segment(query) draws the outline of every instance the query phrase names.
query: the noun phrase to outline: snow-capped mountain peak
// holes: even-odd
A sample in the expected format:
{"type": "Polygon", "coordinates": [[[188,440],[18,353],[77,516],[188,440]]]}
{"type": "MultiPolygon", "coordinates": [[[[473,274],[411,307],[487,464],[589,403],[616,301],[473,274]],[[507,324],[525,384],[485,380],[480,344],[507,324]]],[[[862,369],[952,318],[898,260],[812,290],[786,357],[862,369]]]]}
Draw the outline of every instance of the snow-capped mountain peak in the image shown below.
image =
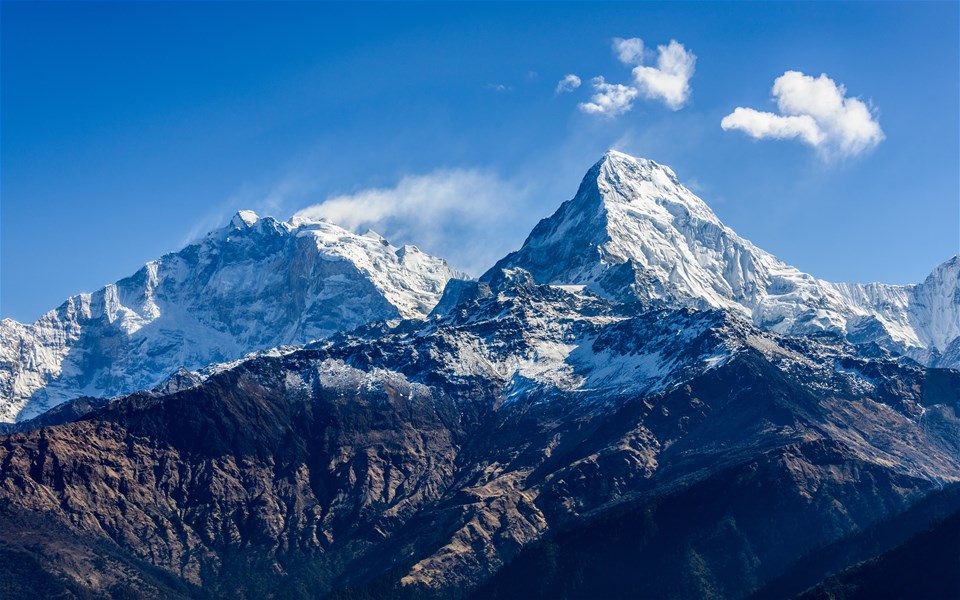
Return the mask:
{"type": "Polygon", "coordinates": [[[79,395],[110,396],[153,387],[180,367],[195,369],[284,344],[301,344],[380,319],[424,318],[438,302],[448,279],[467,277],[451,269],[445,262],[410,245],[399,249],[377,234],[358,235],[326,221],[297,219],[286,222],[240,210],[228,224],[183,249],[146,264],[138,273],[91,293],[74,296],[30,325],[6,319],[0,326],[0,421],[28,418],[79,395]]]}
{"type": "Polygon", "coordinates": [[[956,289],[958,274],[945,263],[922,286],[896,286],[877,284],[834,284],[822,281],[787,264],[743,238],[722,223],[706,203],[681,184],[673,171],[655,162],[611,150],[587,172],[575,197],[561,205],[555,214],[539,223],[519,250],[505,257],[481,279],[487,279],[504,268],[523,267],[540,283],[586,285],[597,293],[618,299],[631,298],[729,310],[749,318],[755,325],[783,334],[804,334],[824,331],[845,335],[855,342],[875,342],[928,364],[956,364],[957,301],[949,289],[956,289]]]}
{"type": "Polygon", "coordinates": [[[941,363],[947,365],[960,365],[960,255],[956,255],[935,268],[931,274],[920,284],[910,287],[911,310],[909,314],[909,323],[918,333],[920,340],[939,353],[941,363]]]}
{"type": "Polygon", "coordinates": [[[617,151],[609,150],[597,165],[597,186],[604,203],[616,203],[630,205],[653,212],[666,211],[673,214],[683,209],[703,219],[719,222],[716,216],[704,202],[681,185],[675,173],[668,167],[648,159],[636,158],[617,151]]]}
{"type": "Polygon", "coordinates": [[[526,268],[540,282],[586,284],[610,296],[634,295],[644,298],[678,297],[695,303],[747,313],[749,309],[741,301],[754,293],[755,282],[751,276],[751,263],[758,258],[778,262],[726,228],[704,202],[680,184],[673,171],[650,160],[634,158],[611,150],[586,175],[576,196],[536,227],[521,249],[505,258],[491,272],[514,265],[526,268]],[[732,254],[745,260],[730,261],[732,254]]]}
{"type": "Polygon", "coordinates": [[[246,226],[251,226],[256,224],[260,218],[254,211],[248,210],[239,210],[234,216],[231,221],[231,225],[235,228],[240,228],[246,226]]]}

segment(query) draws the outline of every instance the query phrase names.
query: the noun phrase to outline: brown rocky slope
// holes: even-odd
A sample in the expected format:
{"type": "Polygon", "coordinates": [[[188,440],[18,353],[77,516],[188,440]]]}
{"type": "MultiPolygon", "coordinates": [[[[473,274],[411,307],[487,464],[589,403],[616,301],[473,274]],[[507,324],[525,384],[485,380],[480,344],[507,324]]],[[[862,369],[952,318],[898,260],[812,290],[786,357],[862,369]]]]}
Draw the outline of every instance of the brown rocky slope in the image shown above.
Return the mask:
{"type": "MultiPolygon", "coordinates": [[[[609,564],[595,571],[605,576],[629,568],[663,577],[638,581],[625,596],[743,597],[780,573],[796,558],[900,511],[946,482],[960,479],[955,375],[885,358],[870,358],[840,339],[778,338],[724,313],[625,305],[545,286],[516,271],[445,303],[447,315],[391,327],[382,324],[296,352],[247,360],[189,388],[122,398],[76,421],[0,437],[0,530],[9,560],[0,567],[0,580],[16,591],[36,579],[67,597],[290,597],[425,595],[458,597],[475,588],[533,544],[590,523],[612,524],[609,564]],[[605,358],[597,364],[550,354],[562,343],[605,358]],[[628,366],[637,374],[625,379],[610,370],[628,366]],[[618,528],[638,537],[616,538],[618,528]],[[654,354],[662,361],[644,372],[654,354]]],[[[515,597],[517,581],[493,582],[500,597],[515,597]]]]}

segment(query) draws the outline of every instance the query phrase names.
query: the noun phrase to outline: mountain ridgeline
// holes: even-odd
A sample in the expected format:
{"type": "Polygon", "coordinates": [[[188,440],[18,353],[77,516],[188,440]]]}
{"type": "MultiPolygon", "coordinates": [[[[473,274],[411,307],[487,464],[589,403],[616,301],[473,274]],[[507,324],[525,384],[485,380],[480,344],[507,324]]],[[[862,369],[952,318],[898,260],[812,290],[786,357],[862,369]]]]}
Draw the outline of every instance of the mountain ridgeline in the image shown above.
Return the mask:
{"type": "MultiPolygon", "coordinates": [[[[20,421],[0,442],[0,586],[11,598],[40,594],[68,598],[653,598],[840,597],[922,580],[919,562],[897,559],[916,547],[948,565],[960,490],[960,259],[948,260],[917,286],[833,284],[800,272],[734,234],[663,165],[610,151],[587,174],[575,197],[535,228],[523,245],[474,282],[413,247],[395,248],[375,234],[356,235],[325,222],[281,222],[241,212],[229,226],[96,294],[75,297],[31,326],[4,321],[1,379],[6,419],[20,421]]],[[[946,578],[928,589],[949,590],[956,580],[946,578]]]]}
{"type": "Polygon", "coordinates": [[[657,163],[611,151],[586,175],[576,196],[549,218],[539,223],[520,249],[498,262],[484,279],[504,268],[523,267],[540,283],[584,284],[600,295],[617,299],[661,300],[694,306],[719,308],[740,314],[762,329],[789,335],[825,333],[839,334],[856,344],[874,343],[890,352],[908,356],[928,366],[960,367],[960,256],[939,265],[922,284],[907,286],[877,284],[836,284],[819,280],[783,262],[744,239],[723,224],[703,201],[683,187],[670,169],[657,163]]]}
{"type": "Polygon", "coordinates": [[[212,363],[237,360],[249,353],[285,345],[299,345],[376,320],[425,317],[437,302],[448,279],[465,276],[411,245],[396,249],[374,231],[358,236],[327,222],[298,219],[285,223],[241,210],[229,224],[181,250],[151,262],[134,275],[91,294],[76,295],[29,326],[5,318],[0,325],[0,421],[26,420],[78,396],[114,396],[154,387],[179,369],[198,370],[212,363]]]}

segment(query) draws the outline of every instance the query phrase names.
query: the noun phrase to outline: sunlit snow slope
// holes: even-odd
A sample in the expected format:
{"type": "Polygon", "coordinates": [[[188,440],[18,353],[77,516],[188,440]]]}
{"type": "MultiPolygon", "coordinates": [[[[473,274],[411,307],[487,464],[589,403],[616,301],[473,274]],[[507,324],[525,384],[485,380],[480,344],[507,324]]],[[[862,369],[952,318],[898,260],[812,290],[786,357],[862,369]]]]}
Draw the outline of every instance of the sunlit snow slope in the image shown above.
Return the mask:
{"type": "Polygon", "coordinates": [[[91,294],[77,294],[30,325],[7,319],[0,322],[0,422],[27,419],[79,395],[110,396],[152,387],[182,366],[193,370],[215,362],[235,359],[253,351],[289,344],[300,344],[379,319],[424,317],[438,301],[448,279],[461,276],[440,259],[425,254],[413,246],[395,247],[373,232],[358,236],[327,222],[298,219],[286,223],[241,210],[228,226],[181,250],[151,262],[134,275],[91,294]]]}
{"type": "Polygon", "coordinates": [[[919,285],[833,284],[802,272],[752,244],[724,225],[703,201],[680,184],[672,170],[654,162],[611,151],[587,173],[576,196],[538,224],[520,250],[502,259],[484,278],[505,268],[522,267],[541,283],[586,285],[602,295],[619,299],[661,300],[702,307],[724,308],[744,315],[757,326],[780,333],[800,335],[827,331],[841,334],[856,343],[876,343],[892,352],[908,355],[927,365],[960,367],[960,292],[958,288],[959,256],[937,267],[927,280],[919,285]]]}

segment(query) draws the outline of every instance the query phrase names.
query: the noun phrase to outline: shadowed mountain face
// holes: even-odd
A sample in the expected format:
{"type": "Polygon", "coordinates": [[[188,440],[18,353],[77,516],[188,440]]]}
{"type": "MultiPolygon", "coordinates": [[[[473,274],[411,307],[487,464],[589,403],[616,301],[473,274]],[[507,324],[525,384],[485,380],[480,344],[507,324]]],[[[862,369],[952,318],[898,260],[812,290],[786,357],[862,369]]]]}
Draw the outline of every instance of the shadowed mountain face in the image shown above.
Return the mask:
{"type": "Polygon", "coordinates": [[[797,560],[784,572],[750,596],[750,600],[771,600],[796,596],[848,568],[856,571],[858,565],[871,562],[904,546],[915,549],[917,545],[913,538],[931,529],[938,532],[924,549],[915,555],[915,560],[903,561],[896,568],[889,564],[883,569],[914,588],[902,587],[895,593],[872,593],[868,597],[902,597],[947,598],[954,596],[960,587],[957,582],[960,572],[952,568],[937,569],[936,564],[945,566],[958,558],[957,536],[951,538],[946,534],[951,530],[942,523],[951,518],[956,524],[956,515],[960,514],[960,485],[952,484],[925,497],[905,511],[880,520],[872,526],[828,546],[819,548],[797,560]],[[943,591],[937,594],[931,590],[938,588],[943,591]]]}
{"type": "MultiPolygon", "coordinates": [[[[935,517],[918,503],[960,482],[960,373],[930,366],[955,360],[957,261],[947,261],[921,286],[851,286],[822,282],[792,268],[733,234],[663,166],[611,152],[589,172],[576,197],[538,225],[522,248],[477,281],[455,280],[442,263],[408,249],[395,250],[373,234],[358,237],[326,223],[281,223],[241,213],[226,233],[183,252],[222,252],[271,257],[236,269],[231,254],[169,282],[192,281],[254,293],[267,280],[271,301],[223,304],[239,338],[276,345],[276,339],[331,337],[297,347],[284,346],[197,372],[123,367],[124,381],[149,381],[152,388],[115,400],[81,398],[11,428],[0,449],[0,585],[65,597],[331,598],[596,598],[739,598],[796,585],[885,550],[861,536],[893,519],[901,541],[935,517]],[[275,278],[288,281],[287,249],[309,244],[293,253],[313,266],[294,278],[310,299],[303,320],[275,278]],[[823,550],[834,559],[803,563],[823,550]]],[[[151,326],[134,312],[113,321],[132,326],[125,341],[151,326]]],[[[158,291],[140,300],[168,316],[158,291]]],[[[89,333],[99,349],[109,338],[89,333]]]]}
{"type": "Polygon", "coordinates": [[[611,532],[593,539],[613,560],[597,573],[615,568],[618,544],[638,544],[654,564],[673,569],[650,594],[699,592],[742,597],[785,568],[792,558],[843,537],[909,505],[942,483],[959,479],[955,382],[914,366],[862,357],[839,337],[816,341],[775,337],[723,312],[646,308],[539,285],[517,270],[482,285],[426,322],[372,327],[301,350],[250,359],[179,392],[131,395],[72,423],[13,434],[0,440],[0,518],[13,552],[32,552],[38,568],[60,580],[102,591],[112,586],[144,592],[161,588],[147,564],[184,581],[178,593],[190,595],[195,584],[214,596],[310,597],[387,578],[402,588],[448,594],[471,589],[551,531],[576,533],[578,524],[594,518],[611,532]],[[117,575],[91,583],[97,553],[77,551],[68,565],[53,548],[58,537],[96,541],[126,566],[117,575]],[[618,540],[617,532],[634,532],[641,537],[618,540]]]}
{"type": "Polygon", "coordinates": [[[873,559],[851,567],[838,574],[827,579],[799,596],[799,600],[854,600],[886,597],[951,598],[960,594],[960,546],[957,542],[960,537],[960,512],[956,512],[935,523],[903,544],[873,559]]]}

